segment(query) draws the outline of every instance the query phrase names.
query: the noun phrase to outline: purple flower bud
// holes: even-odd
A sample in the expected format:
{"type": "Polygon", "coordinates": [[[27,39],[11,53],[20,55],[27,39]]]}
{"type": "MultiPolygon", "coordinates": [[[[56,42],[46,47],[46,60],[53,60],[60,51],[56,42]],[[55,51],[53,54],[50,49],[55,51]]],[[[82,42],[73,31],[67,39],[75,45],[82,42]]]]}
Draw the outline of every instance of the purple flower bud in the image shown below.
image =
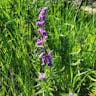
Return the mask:
{"type": "Polygon", "coordinates": [[[43,42],[41,41],[43,40],[37,39],[36,45],[42,45],[43,42]]]}
{"type": "Polygon", "coordinates": [[[45,25],[45,21],[37,21],[36,24],[38,27],[43,27],[45,25]]]}
{"type": "Polygon", "coordinates": [[[39,79],[42,81],[44,81],[45,77],[45,74],[44,73],[40,73],[39,75],[39,79]]]}
{"type": "Polygon", "coordinates": [[[73,96],[73,94],[71,93],[69,93],[69,96],[73,96]]]}
{"type": "Polygon", "coordinates": [[[45,58],[43,55],[42,60],[42,65],[45,65],[47,62],[46,56],[45,58]]]}
{"type": "Polygon", "coordinates": [[[50,59],[48,62],[48,66],[52,66],[52,61],[50,59]]]}
{"type": "Polygon", "coordinates": [[[47,9],[47,7],[45,7],[41,10],[40,14],[42,15],[46,15],[47,9]]]}
{"type": "Polygon", "coordinates": [[[41,21],[45,20],[45,15],[39,14],[39,20],[41,21]]]}
{"type": "Polygon", "coordinates": [[[39,27],[38,32],[42,35],[46,35],[46,31],[44,29],[40,28],[39,27]]]}
{"type": "Polygon", "coordinates": [[[51,61],[52,57],[52,51],[50,51],[46,57],[47,58],[47,62],[48,66],[52,66],[52,59],[51,61]]]}
{"type": "Polygon", "coordinates": [[[43,40],[47,40],[48,38],[48,36],[44,35],[43,34],[43,38],[42,36],[43,40]]]}

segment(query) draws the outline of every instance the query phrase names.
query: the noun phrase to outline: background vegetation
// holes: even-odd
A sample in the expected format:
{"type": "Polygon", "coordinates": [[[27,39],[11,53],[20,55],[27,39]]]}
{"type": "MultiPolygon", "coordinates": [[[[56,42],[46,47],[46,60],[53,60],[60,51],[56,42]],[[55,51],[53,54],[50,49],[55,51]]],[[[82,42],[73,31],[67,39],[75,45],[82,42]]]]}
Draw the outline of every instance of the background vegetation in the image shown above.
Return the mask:
{"type": "Polygon", "coordinates": [[[96,15],[90,15],[78,9],[75,10],[73,6],[73,2],[68,3],[66,0],[0,0],[0,96],[68,96],[67,92],[68,93],[71,92],[75,95],[82,96],[95,96],[96,94],[96,15]],[[48,47],[53,50],[53,56],[52,60],[54,65],[50,68],[46,66],[45,70],[46,78],[44,82],[41,82],[38,78],[38,73],[39,75],[41,65],[39,60],[36,54],[34,54],[34,51],[36,47],[35,43],[38,36],[36,24],[37,19],[38,21],[38,17],[40,10],[44,7],[48,7],[48,10],[46,18],[46,28],[48,36],[48,47]]]}

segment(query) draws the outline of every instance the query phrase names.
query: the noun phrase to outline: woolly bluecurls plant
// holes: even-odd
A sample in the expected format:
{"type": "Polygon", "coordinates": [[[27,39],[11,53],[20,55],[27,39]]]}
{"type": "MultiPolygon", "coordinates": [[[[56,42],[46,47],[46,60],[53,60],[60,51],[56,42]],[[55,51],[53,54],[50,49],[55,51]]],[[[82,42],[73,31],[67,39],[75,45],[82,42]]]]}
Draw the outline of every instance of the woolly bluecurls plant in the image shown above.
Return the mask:
{"type": "MultiPolygon", "coordinates": [[[[37,39],[36,44],[37,47],[40,47],[41,52],[39,56],[40,60],[41,58],[42,64],[43,65],[53,66],[52,65],[52,51],[51,51],[48,53],[45,46],[46,41],[48,38],[46,31],[44,28],[45,24],[45,20],[47,9],[47,7],[46,7],[42,9],[39,15],[39,21],[36,22],[36,24],[38,28],[38,32],[40,35],[41,36],[37,39]]],[[[45,76],[45,74],[44,73],[40,73],[39,76],[39,78],[42,82],[44,80],[45,76]]]]}

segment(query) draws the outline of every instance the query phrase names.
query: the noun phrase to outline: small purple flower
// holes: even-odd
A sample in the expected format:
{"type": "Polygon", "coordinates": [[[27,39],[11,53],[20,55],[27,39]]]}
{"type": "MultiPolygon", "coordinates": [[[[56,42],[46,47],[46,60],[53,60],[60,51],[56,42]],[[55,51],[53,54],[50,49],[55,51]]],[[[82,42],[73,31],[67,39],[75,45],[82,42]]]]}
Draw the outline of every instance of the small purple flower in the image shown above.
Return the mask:
{"type": "Polygon", "coordinates": [[[39,20],[41,21],[45,20],[45,15],[39,14],[39,20]]]}
{"type": "Polygon", "coordinates": [[[52,51],[50,51],[46,57],[47,58],[47,62],[48,66],[52,66],[52,51]]]}
{"type": "Polygon", "coordinates": [[[40,59],[41,57],[42,63],[43,65],[48,64],[48,66],[52,66],[52,51],[51,51],[47,54],[44,53],[46,52],[42,52],[39,56],[40,59]]]}
{"type": "Polygon", "coordinates": [[[73,96],[73,94],[71,93],[69,93],[69,96],[73,96]]]}
{"type": "Polygon", "coordinates": [[[39,79],[42,81],[44,81],[45,77],[45,74],[44,73],[40,73],[39,75],[39,79]]]}
{"type": "Polygon", "coordinates": [[[36,24],[38,27],[43,27],[45,25],[45,21],[44,20],[42,21],[37,21],[36,24]]]}
{"type": "Polygon", "coordinates": [[[42,37],[43,40],[47,40],[48,38],[48,36],[44,35],[42,37]]]}
{"type": "Polygon", "coordinates": [[[37,39],[36,45],[42,45],[43,42],[41,41],[43,40],[37,39]]]}
{"type": "Polygon", "coordinates": [[[40,28],[39,27],[38,32],[42,35],[46,35],[46,31],[44,29],[40,28]]]}
{"type": "Polygon", "coordinates": [[[47,60],[45,52],[42,52],[39,56],[39,57],[42,61],[42,65],[45,65],[47,62],[47,60]]]}
{"type": "Polygon", "coordinates": [[[42,65],[45,65],[47,63],[47,59],[46,56],[43,56],[42,59],[42,65]]]}
{"type": "Polygon", "coordinates": [[[47,7],[45,7],[41,10],[40,14],[42,15],[46,15],[47,9],[47,7]]]}
{"type": "Polygon", "coordinates": [[[51,61],[52,57],[51,59],[47,54],[47,58],[46,56],[48,66],[52,66],[52,59],[51,61]]]}
{"type": "Polygon", "coordinates": [[[48,62],[48,66],[52,66],[52,62],[49,58],[48,62]]]}

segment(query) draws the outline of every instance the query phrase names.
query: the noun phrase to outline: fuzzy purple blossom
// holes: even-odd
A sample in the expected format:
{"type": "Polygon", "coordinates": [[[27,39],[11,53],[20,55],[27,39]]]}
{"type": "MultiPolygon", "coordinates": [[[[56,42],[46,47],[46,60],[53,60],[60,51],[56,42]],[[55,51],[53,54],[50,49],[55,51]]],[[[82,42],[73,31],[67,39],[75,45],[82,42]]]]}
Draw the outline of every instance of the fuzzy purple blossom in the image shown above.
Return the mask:
{"type": "Polygon", "coordinates": [[[37,21],[36,24],[38,27],[43,27],[45,25],[45,21],[44,20],[42,21],[37,21]]]}
{"type": "Polygon", "coordinates": [[[43,52],[39,55],[39,57],[42,61],[42,65],[46,64],[47,62],[46,54],[43,52]]]}
{"type": "Polygon", "coordinates": [[[44,73],[40,73],[39,75],[39,79],[42,81],[44,81],[45,77],[45,74],[44,73]]]}
{"type": "Polygon", "coordinates": [[[52,51],[50,51],[47,56],[47,60],[48,66],[52,66],[52,51]]]}
{"type": "Polygon", "coordinates": [[[48,38],[48,36],[44,35],[42,37],[43,41],[47,40],[48,38]]]}
{"type": "Polygon", "coordinates": [[[47,11],[47,7],[46,7],[42,9],[39,15],[39,20],[41,21],[45,20],[45,16],[47,11]]]}
{"type": "Polygon", "coordinates": [[[42,65],[45,65],[47,63],[47,59],[46,56],[43,56],[42,59],[42,65]]]}
{"type": "Polygon", "coordinates": [[[45,20],[45,15],[39,14],[39,20],[41,21],[45,20]]]}
{"type": "Polygon", "coordinates": [[[42,61],[43,66],[45,64],[49,65],[47,66],[52,66],[52,51],[51,51],[47,54],[46,55],[43,51],[39,56],[39,57],[42,61]]]}
{"type": "Polygon", "coordinates": [[[43,41],[39,39],[37,39],[36,44],[37,45],[42,45],[43,41]]]}
{"type": "Polygon", "coordinates": [[[41,35],[46,35],[46,30],[45,30],[41,28],[39,28],[38,31],[41,35]]]}
{"type": "Polygon", "coordinates": [[[47,7],[45,7],[41,10],[40,14],[42,15],[46,15],[47,9],[47,7]]]}
{"type": "Polygon", "coordinates": [[[48,59],[48,66],[52,66],[52,62],[51,59],[48,59]]]}

